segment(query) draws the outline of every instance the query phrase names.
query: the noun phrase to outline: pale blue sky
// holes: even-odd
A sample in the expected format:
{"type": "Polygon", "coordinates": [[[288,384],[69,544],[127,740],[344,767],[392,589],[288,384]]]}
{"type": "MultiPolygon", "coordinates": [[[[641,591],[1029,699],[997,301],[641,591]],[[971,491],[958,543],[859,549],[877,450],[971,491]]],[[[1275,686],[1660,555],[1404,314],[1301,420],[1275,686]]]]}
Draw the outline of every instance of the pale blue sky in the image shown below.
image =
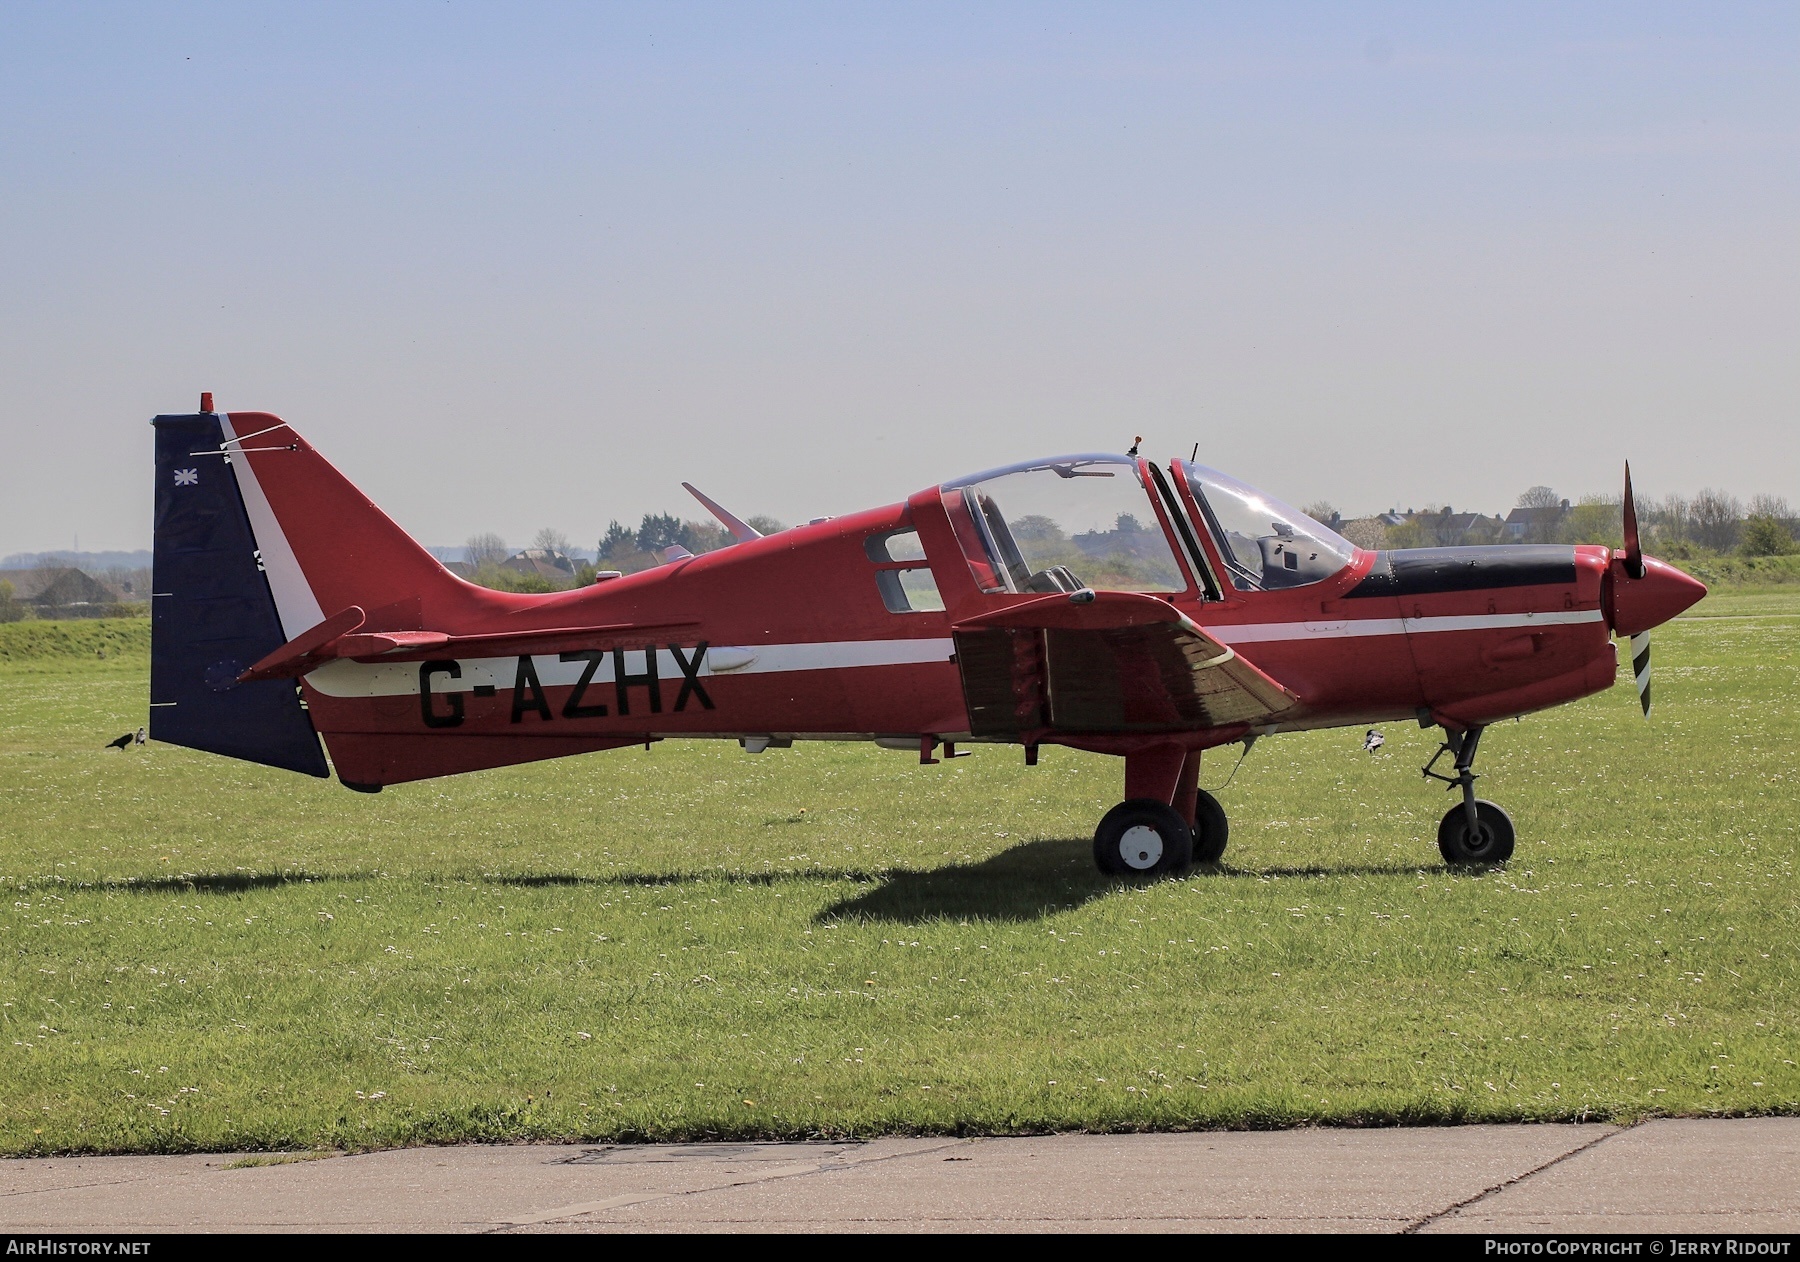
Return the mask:
{"type": "Polygon", "coordinates": [[[1137,432],[1158,455],[1190,451],[1286,498],[1364,511],[1434,501],[1503,510],[1527,484],[1612,491],[1629,454],[1642,490],[1800,491],[1800,8],[1772,5],[497,5],[0,5],[0,550],[148,545],[150,414],[191,409],[205,388],[226,408],[282,413],[409,530],[436,545],[492,528],[516,544],[547,523],[590,545],[608,518],[690,510],[684,477],[738,511],[797,519],[885,502],[954,475],[1036,454],[1126,446],[1137,432]]]}

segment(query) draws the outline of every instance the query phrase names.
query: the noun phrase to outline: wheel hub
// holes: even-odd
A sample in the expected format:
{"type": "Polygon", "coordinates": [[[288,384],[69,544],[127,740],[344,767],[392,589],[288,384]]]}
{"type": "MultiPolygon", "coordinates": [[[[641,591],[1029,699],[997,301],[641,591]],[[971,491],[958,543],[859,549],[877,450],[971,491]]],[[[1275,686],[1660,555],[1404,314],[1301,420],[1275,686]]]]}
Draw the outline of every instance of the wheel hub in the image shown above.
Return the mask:
{"type": "Polygon", "coordinates": [[[1127,867],[1137,871],[1149,870],[1156,865],[1163,855],[1164,843],[1161,834],[1154,828],[1144,825],[1134,825],[1124,831],[1119,841],[1120,857],[1127,867]]]}

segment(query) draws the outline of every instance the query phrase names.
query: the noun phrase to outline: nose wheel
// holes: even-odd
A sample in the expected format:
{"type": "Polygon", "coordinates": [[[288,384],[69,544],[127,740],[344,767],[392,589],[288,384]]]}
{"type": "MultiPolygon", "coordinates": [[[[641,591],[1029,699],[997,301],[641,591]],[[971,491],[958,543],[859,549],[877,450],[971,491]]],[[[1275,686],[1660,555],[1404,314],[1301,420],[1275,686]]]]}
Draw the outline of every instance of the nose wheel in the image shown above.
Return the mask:
{"type": "Polygon", "coordinates": [[[1438,828],[1438,845],[1446,863],[1455,866],[1498,864],[1507,860],[1514,851],[1515,833],[1511,819],[1503,809],[1491,801],[1478,798],[1475,802],[1476,821],[1471,825],[1466,808],[1460,805],[1448,811],[1438,828]]]}
{"type": "Polygon", "coordinates": [[[1445,741],[1423,770],[1424,775],[1462,792],[1463,802],[1446,813],[1438,828],[1438,846],[1446,863],[1453,866],[1492,865],[1506,862],[1514,852],[1516,837],[1514,826],[1508,814],[1495,803],[1475,797],[1473,763],[1484,728],[1477,726],[1461,732],[1446,731],[1445,741]],[[1454,758],[1454,774],[1447,775],[1434,769],[1446,752],[1454,758]]]}

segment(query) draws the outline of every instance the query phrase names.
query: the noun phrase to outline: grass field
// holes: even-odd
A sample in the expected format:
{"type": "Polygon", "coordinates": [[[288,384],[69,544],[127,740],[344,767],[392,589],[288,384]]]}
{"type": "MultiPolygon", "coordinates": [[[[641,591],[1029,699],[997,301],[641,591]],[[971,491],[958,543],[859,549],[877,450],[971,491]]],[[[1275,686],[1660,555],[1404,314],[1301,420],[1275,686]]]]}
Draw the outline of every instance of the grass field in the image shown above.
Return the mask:
{"type": "MultiPolygon", "coordinates": [[[[1489,733],[1482,789],[1513,811],[1522,843],[1505,871],[1448,873],[1431,839],[1449,798],[1418,775],[1432,736],[1396,725],[1376,757],[1360,752],[1360,731],[1277,737],[1259,745],[1222,795],[1235,827],[1225,870],[1143,885],[1101,880],[1087,854],[1093,823],[1121,790],[1117,761],[1048,749],[1036,770],[1003,748],[935,767],[863,746],[811,745],[749,757],[730,744],[671,743],[392,789],[378,796],[165,746],[116,753],[101,743],[145,719],[145,626],[0,627],[0,1052],[0,1152],[364,1147],[453,1140],[723,1137],[1594,1118],[1800,1111],[1796,747],[1800,740],[1800,593],[1713,599],[1657,635],[1657,717],[1644,724],[1629,687],[1489,733]]],[[[1219,756],[1202,779],[1219,785],[1232,759],[1219,756]]]]}

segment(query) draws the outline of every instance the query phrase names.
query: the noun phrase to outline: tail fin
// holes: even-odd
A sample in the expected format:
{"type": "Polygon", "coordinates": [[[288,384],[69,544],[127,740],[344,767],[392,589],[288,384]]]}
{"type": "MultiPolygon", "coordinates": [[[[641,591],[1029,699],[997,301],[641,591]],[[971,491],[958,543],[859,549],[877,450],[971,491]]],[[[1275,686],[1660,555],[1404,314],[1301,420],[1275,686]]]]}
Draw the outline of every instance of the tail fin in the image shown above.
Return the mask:
{"type": "Polygon", "coordinates": [[[220,414],[223,446],[228,450],[287,640],[291,640],[352,604],[369,611],[364,630],[419,630],[427,617],[452,618],[478,604],[493,604],[492,595],[462,583],[402,530],[280,418],[266,413],[220,414]]]}
{"type": "Polygon", "coordinates": [[[427,617],[449,625],[471,608],[530,602],[464,585],[398,527],[279,418],[265,413],[206,413],[156,417],[157,472],[152,649],[152,735],[163,741],[320,776],[329,775],[316,730],[293,679],[235,682],[246,668],[352,605],[367,611],[359,627],[370,632],[424,630],[427,617]]]}
{"type": "Polygon", "coordinates": [[[156,469],[150,735],[158,740],[323,777],[329,774],[316,732],[292,679],[236,685],[239,672],[289,639],[258,550],[236,463],[225,457],[225,417],[204,413],[156,417],[156,469]]]}

